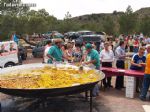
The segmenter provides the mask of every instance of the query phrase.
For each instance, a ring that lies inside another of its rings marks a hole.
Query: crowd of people
[[[111,41],[111,40],[103,42],[101,42],[100,49],[100,51],[98,51],[94,43],[83,43],[82,45],[73,41],[69,42],[65,42],[61,39],[57,39],[53,40],[53,42],[50,40],[48,41],[46,46],[45,47],[43,62],[46,63],[50,63],[50,64],[59,62],[68,63],[72,63],[82,65],[88,65],[94,67],[99,70],[100,66],[105,67],[111,67],[113,66],[113,62],[116,61],[116,67],[118,68],[125,69],[125,63],[126,57],[131,57],[131,65],[128,69],[140,71],[145,71],[144,79],[142,80],[143,84],[141,87],[140,83],[141,85],[141,79],[137,78],[136,79],[136,90],[137,92],[141,92],[140,97],[141,101],[146,99],[146,95],[150,85],[150,38],[140,38],[138,37],[134,38],[134,36],[128,36],[124,38],[122,37],[116,38],[115,41]],[[117,76],[116,79],[115,88],[119,90],[120,90],[125,87],[124,86],[124,76]],[[105,88],[108,88],[113,87],[111,83],[111,77],[105,77],[107,78],[103,79],[103,84]],[[93,96],[97,96],[99,92],[99,88],[97,84],[93,91]],[[128,54],[125,52],[133,52],[133,54]]]

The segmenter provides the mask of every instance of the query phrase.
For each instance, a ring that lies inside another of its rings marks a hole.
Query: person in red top
[[[138,38],[136,38],[133,44],[133,52],[136,53],[138,52],[139,46],[140,44]]]

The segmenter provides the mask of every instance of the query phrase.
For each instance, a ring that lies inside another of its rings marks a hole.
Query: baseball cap
[[[88,43],[85,45],[86,50],[87,49],[91,49],[92,48],[92,44]]]
[[[60,43],[64,41],[61,39],[53,39],[53,42],[58,43]]]

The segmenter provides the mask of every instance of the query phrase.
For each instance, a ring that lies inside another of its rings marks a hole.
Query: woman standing
[[[79,44],[75,44],[75,51],[74,49],[73,54],[74,60],[72,61],[77,62],[81,62],[81,61],[83,54],[81,49],[81,45]]]
[[[67,56],[68,62],[72,62],[73,60],[73,46],[70,42],[69,44],[68,42],[66,51],[65,54],[66,58]]]

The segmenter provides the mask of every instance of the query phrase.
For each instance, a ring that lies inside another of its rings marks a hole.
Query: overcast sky
[[[32,8],[36,10],[44,8],[49,12],[49,14],[54,16],[58,18],[59,19],[64,19],[66,12],[67,14],[68,10],[72,17],[78,16],[86,14],[99,13],[111,13],[115,10],[120,11],[125,11],[128,5],[132,5],[131,6],[134,12],[135,11],[143,7],[150,7],[150,0],[22,0],[24,4],[25,3],[36,3],[37,5],[37,7],[36,8]]]

